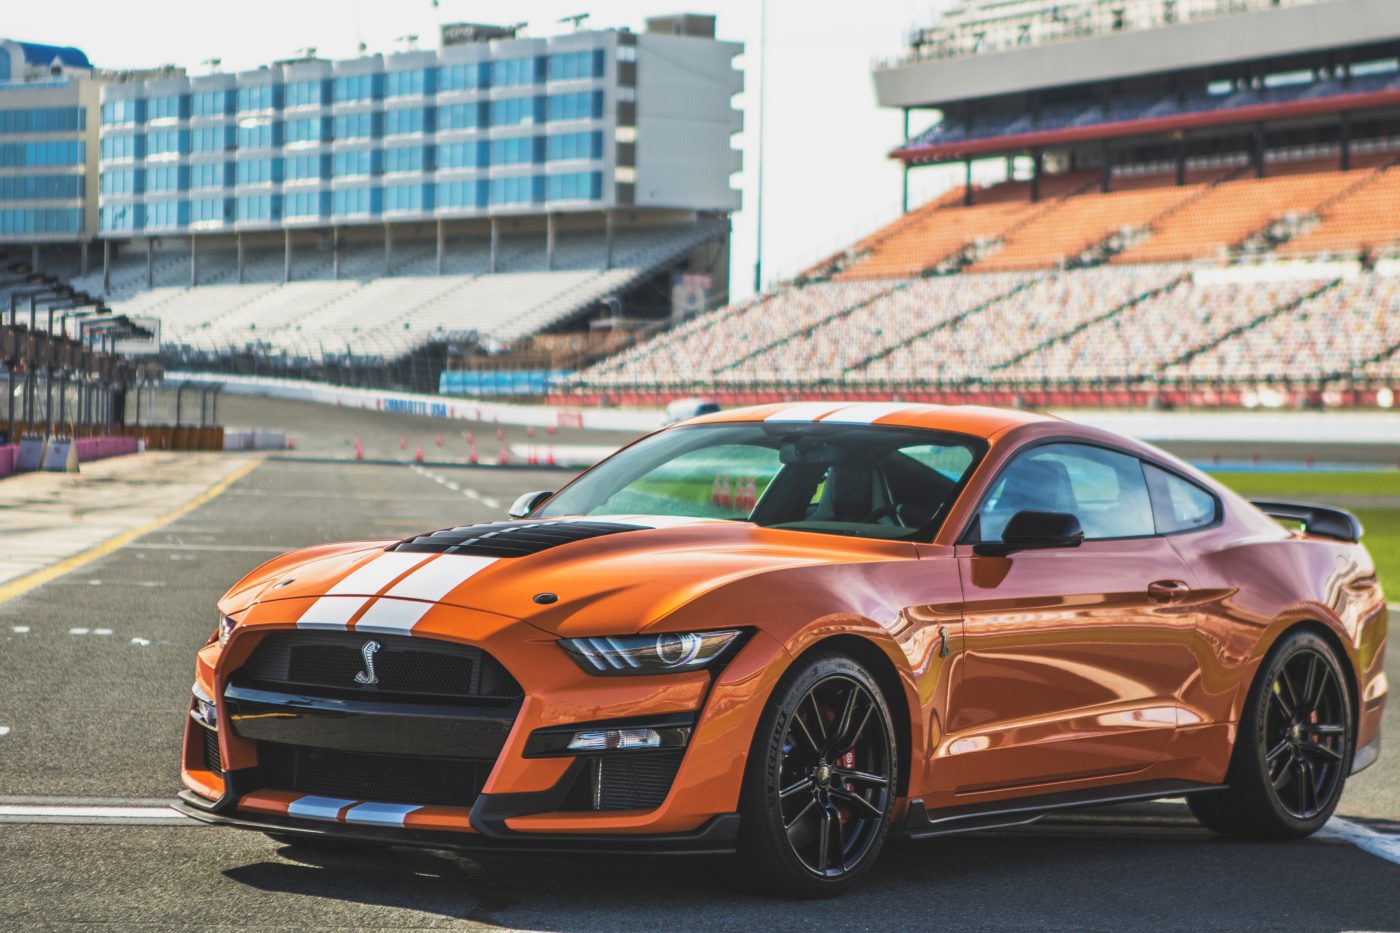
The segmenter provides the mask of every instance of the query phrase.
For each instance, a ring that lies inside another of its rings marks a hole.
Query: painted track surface
[[[181,824],[118,826],[0,823],[0,929],[92,923],[157,927],[430,927],[481,924],[530,929],[874,929],[940,925],[955,929],[1400,929],[1400,866],[1338,839],[1269,844],[1219,839],[1199,829],[1178,803],[1071,814],[1018,832],[958,837],[890,848],[869,882],[838,902],[790,903],[733,893],[717,877],[719,867],[682,861],[514,859],[477,863],[452,855],[407,851],[318,855],[280,847],[260,835]],[[104,797],[138,803],[170,797],[177,788],[175,764],[194,651],[214,627],[213,601],[229,582],[279,550],[336,538],[393,537],[460,521],[498,517],[517,492],[557,485],[560,473],[270,460],[204,506],[69,575],[0,606],[0,728],[0,807],[19,798]],[[1340,812],[1373,831],[1400,834],[1400,769],[1394,748],[1349,787]],[[330,430],[393,431],[374,415],[358,414]],[[266,401],[251,414],[270,426],[287,413]],[[1399,704],[1392,704],[1387,731],[1400,736]],[[1391,651],[1390,678],[1400,684],[1400,652]]]

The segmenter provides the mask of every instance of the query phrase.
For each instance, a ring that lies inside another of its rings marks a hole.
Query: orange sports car
[[[554,492],[523,496],[506,522],[460,526],[401,540],[332,544],[294,552],[259,567],[221,598],[217,631],[199,654],[183,749],[181,810],[202,820],[258,830],[286,843],[372,842],[470,850],[730,854],[742,878],[791,895],[833,894],[870,869],[889,833],[923,837],[1024,823],[1060,808],[1181,795],[1211,830],[1276,837],[1308,835],[1330,817],[1349,775],[1377,760],[1385,692],[1386,605],[1356,519],[1341,510],[1295,503],[1250,503],[1159,449],[1056,418],[974,407],[821,403],[764,406],[703,416],[644,437]]]

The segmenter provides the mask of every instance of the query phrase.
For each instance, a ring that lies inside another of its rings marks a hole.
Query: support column
[[[1252,161],[1256,179],[1265,177],[1265,137],[1263,125],[1261,124],[1254,127],[1252,135]]]
[[[90,242],[84,238],[80,245],[80,275],[87,275],[90,270],[90,261],[89,252]]]
[[[1188,146],[1184,133],[1182,139],[1178,141],[1176,162],[1175,169],[1175,182],[1178,187],[1186,185],[1187,158]]]
[[[490,221],[489,272],[493,274],[497,272],[498,260],[499,238],[499,220],[493,216]]]
[[[902,169],[901,212],[906,215],[909,210],[909,164],[908,160],[902,160]],[[906,147],[910,138],[910,108],[903,108],[903,139]]]
[[[102,291],[104,295],[110,290],[111,268],[111,240],[103,239],[103,262],[102,285]]]
[[[283,284],[287,283],[291,280],[292,270],[292,255],[291,232],[289,227],[284,230],[284,267]]]
[[[1032,173],[1030,185],[1030,200],[1037,203],[1040,199],[1040,182],[1043,169],[1043,154],[1039,149],[1032,151]]]
[[[341,243],[338,228],[332,227],[332,253],[333,263],[332,274],[333,280],[339,280],[340,276],[341,254]]]
[[[546,213],[546,271],[553,271],[554,267],[554,259],[556,238],[555,217],[554,213]]]
[[[238,284],[243,284],[245,280],[245,251],[243,235],[240,231],[236,235],[237,271],[237,280]]]
[[[198,282],[198,263],[197,240],[193,233],[190,237],[190,266],[191,270],[190,283],[192,288],[197,286]]]
[[[392,257],[392,229],[389,224],[384,224],[384,274],[389,275],[391,271]]]
[[[604,267],[606,271],[613,268],[615,225],[615,216],[613,211],[609,209],[604,212],[605,226],[605,260]]]
[[[444,222],[440,217],[436,223],[436,274],[441,277],[444,273],[445,251],[445,237]]]
[[[1350,113],[1342,113],[1341,118],[1341,127],[1342,133],[1340,151],[1340,169],[1345,172],[1351,169],[1352,122]]]
[[[1109,192],[1111,184],[1112,164],[1112,151],[1108,142],[1104,140],[1101,144],[1100,162],[1101,160],[1100,186],[1100,190],[1103,194]]]
[[[40,247],[36,242],[31,249],[31,269],[35,271],[39,270],[40,260]]]
[[[146,239],[146,267],[147,289],[154,288],[153,246],[152,240],[149,236]]]
[[[971,206],[973,202],[972,160],[968,159],[965,163],[964,180],[963,206]]]

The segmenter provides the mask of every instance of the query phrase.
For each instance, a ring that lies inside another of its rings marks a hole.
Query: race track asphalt
[[[890,846],[869,881],[836,902],[795,903],[736,893],[722,882],[722,865],[663,859],[498,859],[481,863],[445,853],[402,850],[317,854],[283,847],[258,834],[165,821],[159,825],[92,825],[0,820],[0,929],[66,928],[93,923],[122,928],[470,927],[570,930],[671,929],[882,930],[894,928],[1107,930],[1400,929],[1400,865],[1337,837],[1284,843],[1229,840],[1199,830],[1178,801],[1070,814],[1015,831]],[[284,549],[333,539],[397,537],[453,523],[498,518],[519,492],[556,486],[568,474],[538,470],[499,470],[310,460],[266,461],[213,501],[101,559],[0,606],[0,728],[0,803],[105,799],[157,806],[178,790],[176,761],[194,654],[215,625],[214,600],[232,580]],[[1400,776],[1394,748],[1350,785],[1339,812],[1400,859]],[[240,421],[296,428],[328,450],[352,432],[394,439],[396,428],[383,416],[334,410],[334,415],[282,408],[279,403],[241,400]],[[1391,703],[1388,734],[1400,737],[1400,703]],[[1400,652],[1389,653],[1391,683],[1400,683]]]

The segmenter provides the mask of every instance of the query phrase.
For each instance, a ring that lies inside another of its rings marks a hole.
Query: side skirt
[[[895,832],[902,837],[916,839],[989,829],[1026,825],[1056,811],[1170,797],[1221,790],[1224,786],[1177,780],[1163,780],[1094,788],[997,801],[928,811],[921,800],[910,801],[907,819]]]

